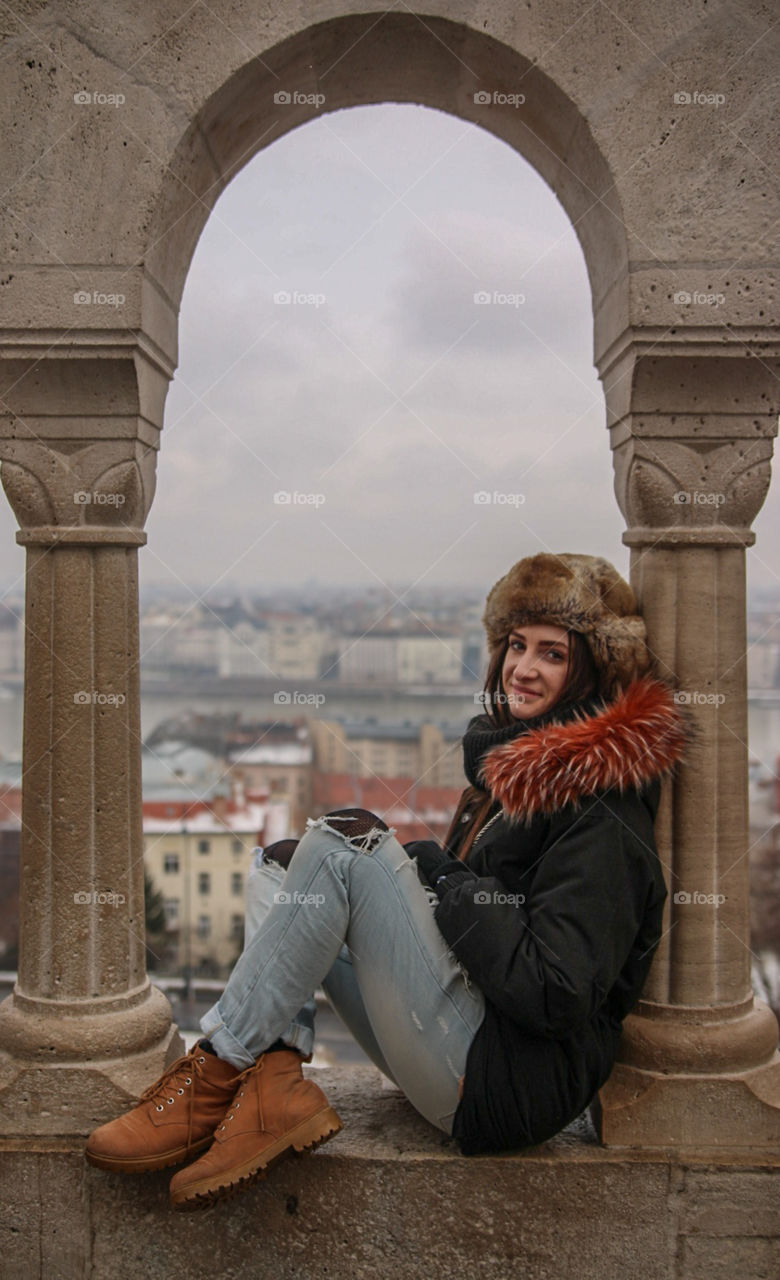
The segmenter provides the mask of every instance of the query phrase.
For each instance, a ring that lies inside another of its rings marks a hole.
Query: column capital
[[[71,440],[67,443],[55,440],[0,440],[3,487],[21,528],[16,540],[23,545],[38,544],[53,546],[62,543],[89,545],[110,544],[144,545],[146,538],[142,528],[151,505],[155,485],[156,449],[135,438],[110,440]]]
[[[746,547],[754,544],[751,525],[765,499],[770,484],[773,441],[778,431],[776,392],[780,363],[775,359],[757,359],[741,348],[719,357],[689,351],[684,344],[669,351],[644,353],[638,345],[626,348],[604,376],[617,499],[628,526],[622,540],[628,546],[679,546]]]
[[[143,527],[154,497],[157,454],[168,380],[164,371],[140,348],[78,346],[66,355],[57,347],[41,356],[15,345],[0,362],[0,459],[2,463],[2,483],[21,528],[20,543],[54,546],[60,543],[143,545]]]

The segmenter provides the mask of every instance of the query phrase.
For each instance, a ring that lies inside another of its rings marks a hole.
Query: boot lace
[[[230,1111],[224,1118],[223,1122],[219,1128],[219,1132],[224,1131],[228,1123],[232,1121],[236,1112],[240,1107],[240,1101],[243,1095],[245,1082],[250,1075],[257,1073],[262,1069],[264,1062],[264,1054],[258,1061],[251,1066],[247,1068],[236,1077],[237,1090],[234,1096]]]
[[[195,1093],[194,1083],[203,1073],[206,1057],[204,1052],[195,1046],[189,1053],[179,1058],[169,1066],[160,1078],[156,1081],[141,1095],[138,1106],[146,1102],[153,1103],[157,1112],[163,1112],[167,1106],[173,1106],[178,1096],[185,1096],[185,1091],[189,1090],[187,1101],[187,1117],[188,1121],[187,1144],[191,1142],[192,1135],[193,1109]]]

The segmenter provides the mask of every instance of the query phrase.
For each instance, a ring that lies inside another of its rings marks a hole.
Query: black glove
[[[453,858],[434,841],[425,840],[411,842],[404,846],[410,857],[416,859],[419,879],[435,890],[440,899],[455,884],[465,879],[477,879],[477,875],[460,860]]]

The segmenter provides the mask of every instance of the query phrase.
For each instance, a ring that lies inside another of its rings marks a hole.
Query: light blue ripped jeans
[[[319,819],[309,821],[287,870],[258,851],[247,885],[246,943],[219,1001],[203,1016],[200,1026],[220,1057],[245,1070],[279,1037],[308,1057],[314,1045],[314,992],[319,985],[366,1055],[393,1081],[426,1119],[449,1135],[458,1103],[459,1078],[464,1074],[468,1050],[485,1014],[485,999],[457,961],[435,923],[436,894],[421,884],[415,865],[391,830],[352,840]]]

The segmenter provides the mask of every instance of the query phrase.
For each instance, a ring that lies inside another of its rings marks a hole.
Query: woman
[[[146,1091],[138,1107],[90,1135],[86,1157],[99,1167],[124,1171],[160,1168],[206,1152],[172,1179],[171,1198],[177,1208],[195,1208],[233,1194],[294,1150],[310,1150],[339,1131],[342,1123],[316,1082],[302,1076],[313,1047],[313,992],[319,984],[369,1056],[432,1124],[456,1138],[464,1155],[537,1144],[561,1130],[584,1109],[611,1072],[624,1019],[641,993],[661,932],[666,888],[652,833],[662,778],[681,757],[690,729],[668,686],[656,678],[632,590],[609,563],[598,557],[540,554],[520,561],[491,589],[484,616],[491,658],[483,700],[486,710],[471,721],[464,738],[465,790],[442,849],[432,840],[401,846],[382,821],[358,809],[311,820],[290,861],[267,850],[250,877],[246,946],[219,1001],[200,1022],[205,1037]]]

